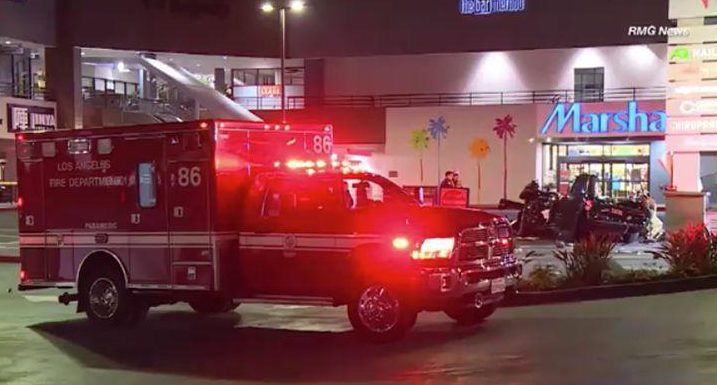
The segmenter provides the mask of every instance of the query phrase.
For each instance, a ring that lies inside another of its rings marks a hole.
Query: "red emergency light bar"
[[[326,124],[283,124],[256,122],[221,121],[217,121],[216,124],[219,129],[223,129],[232,130],[236,129],[251,130],[274,131],[294,131],[298,132],[325,133],[331,133],[333,130],[333,126]],[[199,125],[206,124],[206,122],[203,122]]]
[[[280,167],[285,166],[292,170],[314,170],[306,172],[312,173],[331,164],[331,155],[333,151],[333,139],[332,126],[324,124],[281,124],[261,122],[215,121],[216,158],[215,162],[217,170],[224,172],[235,172],[241,170],[252,172],[265,168]]]

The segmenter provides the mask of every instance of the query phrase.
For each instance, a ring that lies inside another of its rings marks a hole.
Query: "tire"
[[[240,304],[234,304],[232,300],[217,296],[210,296],[188,302],[190,306],[196,313],[205,315],[227,313],[236,309]]]
[[[473,326],[481,323],[490,316],[497,310],[497,304],[492,304],[490,305],[486,305],[479,308],[471,307],[467,307],[459,309],[452,309],[444,311],[446,315],[456,321],[459,326]]]
[[[384,284],[376,283],[361,287],[348,304],[348,317],[351,324],[358,335],[367,340],[380,343],[396,341],[402,338],[415,324],[417,317],[417,312],[399,292]]]
[[[140,321],[146,313],[143,307],[135,303],[131,293],[126,289],[124,279],[117,269],[102,267],[95,267],[89,272],[80,289],[80,294],[85,305],[85,312],[90,322],[103,326],[128,326]]]

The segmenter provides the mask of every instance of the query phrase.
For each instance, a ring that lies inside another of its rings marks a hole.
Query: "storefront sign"
[[[619,103],[559,103],[555,105],[539,129],[539,135],[543,137],[581,137],[604,136],[620,136],[659,135],[664,134],[666,126],[666,114],[664,110],[664,103],[646,102],[652,108],[645,108],[636,101],[631,101],[617,110]]]
[[[39,131],[55,130],[57,127],[55,113],[55,109],[51,107],[46,107],[26,105],[13,104],[7,103],[7,128],[8,132]]]
[[[671,116],[687,116],[706,115],[717,114],[717,99],[673,99],[668,101],[667,108]]]
[[[668,135],[666,138],[666,147],[668,152],[713,152],[717,151],[717,135],[713,134],[704,134],[702,135]]]
[[[459,0],[460,13],[464,15],[487,15],[499,13],[508,13],[521,12],[525,10],[525,6],[526,0]]]
[[[676,118],[670,117],[668,123],[667,134],[700,134],[717,133],[717,118],[711,118],[707,117],[703,118],[698,117],[696,118]]]
[[[258,91],[259,97],[279,97],[281,94],[281,87],[278,85],[261,85],[263,86],[258,86]]]
[[[680,97],[689,95],[692,97],[697,97],[700,95],[711,96],[717,93],[717,82],[713,81],[696,81],[689,83],[685,82],[679,83],[671,83],[669,86],[669,96]]]
[[[717,0],[673,0],[669,2],[669,19],[688,18],[703,17],[708,16],[717,15]]]
[[[680,62],[686,62],[696,60],[717,60],[717,46],[713,45],[698,45],[696,46],[679,46],[672,48],[669,57],[669,61]]]

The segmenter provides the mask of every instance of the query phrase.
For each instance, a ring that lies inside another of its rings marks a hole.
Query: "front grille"
[[[489,239],[489,232],[488,228],[482,227],[478,228],[472,228],[461,231],[460,238],[462,243],[477,242],[487,242]]]
[[[459,260],[464,261],[471,261],[480,260],[497,256],[505,256],[511,253],[512,245],[501,246],[496,240],[500,238],[511,238],[512,234],[511,227],[507,224],[501,223],[496,226],[492,224],[466,229],[460,232],[459,237],[459,247],[458,252]]]
[[[466,261],[488,258],[490,254],[490,249],[489,242],[490,238],[489,229],[486,227],[477,227],[463,230],[459,235],[459,260]]]
[[[462,243],[459,250],[459,259],[465,261],[470,261],[480,259],[484,259],[489,257],[489,250],[490,246],[486,245],[476,246],[475,243],[471,244],[464,244]]]

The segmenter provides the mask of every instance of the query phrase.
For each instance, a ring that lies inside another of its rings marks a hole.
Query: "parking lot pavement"
[[[656,259],[651,252],[658,251],[660,244],[656,242],[650,243],[643,243],[621,244],[616,247],[612,256],[613,259],[617,264],[626,269],[640,269],[665,270],[669,267],[664,261]],[[524,275],[528,275],[537,266],[551,265],[559,268],[563,268],[558,259],[554,258],[554,252],[564,248],[570,249],[571,245],[557,245],[554,241],[523,239],[517,239],[516,255],[523,259],[528,258],[524,265]]]
[[[152,311],[147,321],[136,329],[110,330],[93,328],[70,308],[51,302],[55,292],[8,293],[6,289],[15,285],[16,265],[0,265],[0,364],[0,384],[25,385],[252,384],[497,384],[570,385],[574,384],[667,385],[713,385],[717,372],[714,362],[717,346],[717,291],[711,291],[539,307],[502,309],[479,328],[458,328],[441,313],[423,313],[414,331],[401,342],[379,346],[360,341],[350,332],[343,308],[318,308],[295,306],[241,305],[237,312],[213,317],[196,316],[184,305],[166,306]]]

